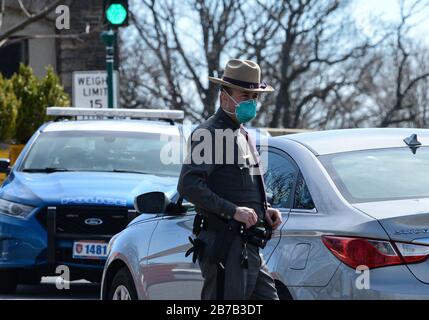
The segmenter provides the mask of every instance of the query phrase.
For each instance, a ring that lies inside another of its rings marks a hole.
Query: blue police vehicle
[[[177,180],[180,173],[182,152],[177,157],[177,150],[182,150],[186,133],[183,125],[177,122],[183,118],[183,111],[114,109],[48,108],[48,114],[58,117],[57,121],[46,123],[36,131],[11,169],[7,159],[0,159],[0,172],[5,172],[9,175],[0,187],[0,293],[11,293],[15,291],[17,284],[39,283],[42,276],[56,275],[58,266],[67,266],[71,280],[84,279],[96,282],[100,280],[108,251],[108,243],[112,236],[124,229],[137,215],[134,205],[134,198],[143,193],[155,190],[173,194],[177,185]],[[155,218],[148,215],[147,219]]]

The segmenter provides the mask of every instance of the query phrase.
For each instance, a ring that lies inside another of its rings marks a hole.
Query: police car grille
[[[129,221],[128,210],[125,208],[95,207],[75,207],[77,206],[67,207],[63,206],[61,207],[57,207],[56,216],[56,234],[77,234],[100,235],[113,235],[123,230],[127,225]]]

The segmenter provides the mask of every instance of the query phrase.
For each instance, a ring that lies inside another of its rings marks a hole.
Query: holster
[[[256,227],[252,227],[244,231],[243,236],[244,241],[259,247],[263,249],[266,245],[269,240],[271,239],[273,231],[271,227],[268,224],[264,223],[264,226]]]
[[[205,249],[205,243],[199,239],[198,238],[192,239],[194,238],[189,237],[189,241],[191,242],[192,246],[185,254],[185,257],[187,257],[192,253],[193,253],[192,260],[194,264],[197,261],[198,257],[201,259],[203,258]]]
[[[263,248],[266,246],[267,241],[271,239],[272,233],[272,229],[266,222],[262,225],[252,227],[248,229],[244,229],[243,225],[234,220],[225,220],[211,213],[202,212],[195,215],[193,226],[193,232],[197,237],[202,229],[213,231],[217,234],[213,246],[212,254],[209,258],[210,263],[217,264],[221,263],[225,266],[231,244],[236,236],[241,235],[244,245],[247,243]],[[205,243],[197,238],[193,239],[189,238],[193,246],[186,254],[186,256],[190,255],[193,251],[193,261],[195,262],[198,256],[202,257],[204,250]],[[246,250],[244,250],[244,256],[245,255]]]
[[[195,235],[198,235],[203,229],[215,232],[216,236],[213,245],[212,255],[209,258],[210,263],[218,264],[221,263],[225,265],[228,254],[232,241],[240,234],[241,224],[234,220],[230,220],[222,219],[214,214],[203,211],[196,214],[193,225],[193,231]]]

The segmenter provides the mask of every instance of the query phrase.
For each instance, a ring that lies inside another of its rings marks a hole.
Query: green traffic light
[[[107,10],[106,11],[106,17],[109,22],[113,25],[119,25],[123,24],[127,17],[127,11],[125,7],[121,4],[111,4]]]

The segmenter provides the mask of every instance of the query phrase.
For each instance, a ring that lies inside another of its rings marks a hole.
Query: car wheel
[[[279,300],[293,300],[293,298],[288,289],[288,288],[279,281],[275,279],[275,283],[277,291],[279,298]]]
[[[3,294],[11,294],[15,293],[17,285],[17,281],[15,272],[11,271],[3,270],[5,271],[0,271],[0,293]]]
[[[113,278],[110,288],[108,296],[109,300],[138,300],[136,291],[131,274],[129,272],[126,268],[122,268],[117,272]]]

